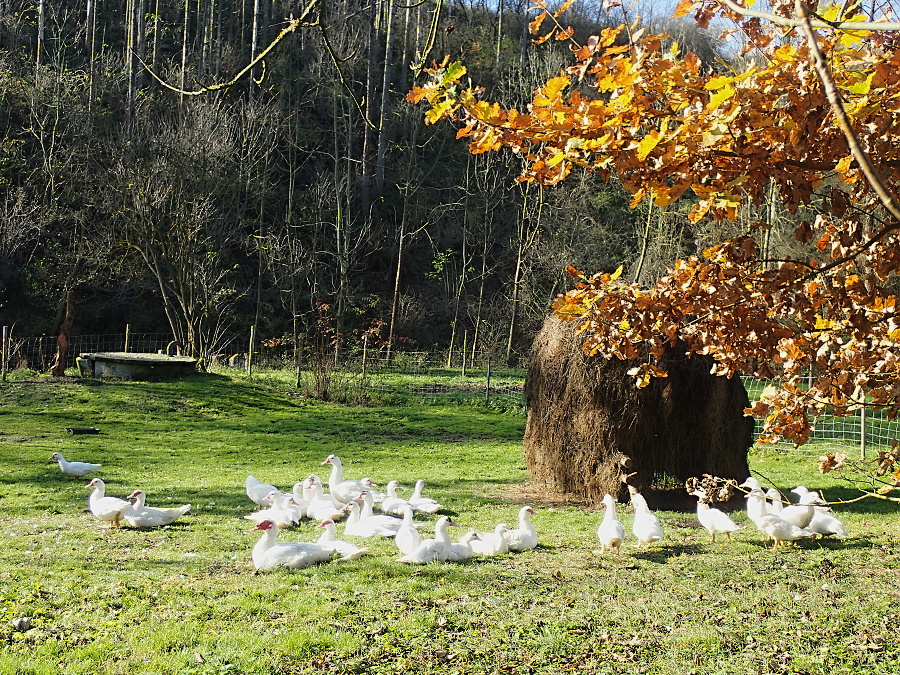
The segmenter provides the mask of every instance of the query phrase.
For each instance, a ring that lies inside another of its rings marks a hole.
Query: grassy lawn
[[[391,541],[368,539],[369,554],[353,562],[255,574],[248,555],[258,536],[242,516],[252,510],[242,486],[247,473],[286,489],[310,473],[328,474],[320,463],[329,453],[341,456],[348,477],[399,480],[408,488],[420,477],[462,528],[491,529],[497,521],[513,522],[520,505],[507,500],[505,487],[528,480],[520,449],[524,420],[520,410],[456,404],[351,407],[308,401],[291,393],[288,378],[269,373],[252,379],[211,374],[167,383],[11,382],[0,386],[0,502],[4,550],[0,558],[0,674],[67,673],[289,674],[294,673],[736,673],[900,673],[900,643],[897,636],[900,529],[893,504],[868,500],[839,509],[853,537],[845,541],[806,542],[777,551],[770,550],[752,525],[712,545],[692,513],[661,512],[667,534],[665,542],[642,550],[630,537],[620,557],[597,554],[598,510],[535,507],[541,545],[535,551],[458,564],[403,566]],[[149,505],[193,504],[191,515],[166,529],[105,531],[86,510],[87,479],[66,478],[47,458],[57,450],[70,459],[100,462],[109,494],[122,497],[139,488],[146,491]],[[818,475],[808,453],[754,452],[750,466],[785,490],[801,483],[834,499],[854,496],[829,476]],[[305,523],[280,538],[315,539],[312,527]],[[101,435],[70,435],[65,427],[98,427]],[[631,508],[619,506],[621,520],[630,527]],[[435,516],[418,516],[430,534]]]

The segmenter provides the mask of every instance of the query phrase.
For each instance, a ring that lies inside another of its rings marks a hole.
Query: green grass
[[[0,386],[0,508],[4,549],[0,557],[0,673],[176,673],[180,674],[401,673],[667,673],[896,673],[900,668],[900,646],[896,633],[896,579],[900,565],[900,526],[892,503],[868,500],[840,509],[853,537],[846,541],[807,542],[775,552],[766,548],[755,528],[745,528],[730,542],[711,544],[692,513],[660,512],[668,533],[664,543],[643,550],[630,538],[620,557],[596,554],[597,510],[536,508],[541,547],[531,552],[453,565],[403,566],[389,540],[367,540],[370,554],[354,562],[254,575],[248,556],[256,537],[243,516],[252,507],[242,488],[247,473],[285,488],[312,472],[324,472],[320,462],[330,453],[341,455],[349,477],[396,478],[408,486],[420,476],[462,527],[491,528],[497,521],[514,521],[519,505],[505,500],[506,487],[528,480],[521,453],[523,415],[453,402],[432,405],[347,407],[308,401],[293,394],[289,377],[271,373],[253,378],[215,375],[164,383],[12,382]],[[192,515],[166,529],[107,532],[86,511],[86,480],[65,478],[47,458],[56,450],[73,459],[99,461],[110,494],[124,496],[137,487],[147,491],[149,505],[193,503]],[[853,495],[831,475],[819,476],[809,455],[771,450],[752,454],[750,466],[785,490],[801,482],[836,499]],[[281,536],[312,540],[312,527],[305,525]],[[100,435],[69,435],[65,427],[99,427]],[[30,617],[30,630],[14,630],[13,619]],[[621,519],[630,526],[631,509],[621,506]],[[434,517],[420,517],[428,533]]]

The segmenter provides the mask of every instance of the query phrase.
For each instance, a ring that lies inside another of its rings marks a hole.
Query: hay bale
[[[741,380],[710,376],[711,358],[695,355],[689,357],[674,348],[661,359],[670,376],[653,379],[648,387],[639,390],[626,371],[638,364],[633,361],[608,360],[584,355],[575,323],[549,317],[534,340],[525,389],[528,418],[524,441],[525,460],[534,481],[572,495],[576,501],[599,501],[606,492],[623,501],[629,495],[622,476],[631,474],[627,482],[642,491],[670,488],[683,499],[685,479],[706,473],[741,480],[749,475],[747,452],[753,442],[753,420],[742,413],[750,402]]]

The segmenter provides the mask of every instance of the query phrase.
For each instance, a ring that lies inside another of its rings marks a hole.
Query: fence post
[[[367,361],[367,353],[368,335],[363,335],[363,347],[361,376],[364,378],[366,377]]]
[[[466,364],[467,352],[466,348],[467,342],[467,331],[464,331],[463,336],[462,362],[462,370],[461,374],[464,378],[466,375]]]
[[[2,361],[2,377],[2,381],[6,382],[7,378],[8,348],[8,327],[4,325],[2,328],[2,350],[0,350]]]
[[[866,422],[867,418],[866,413],[866,407],[863,405],[860,409],[860,458],[864,460],[866,456]]]
[[[488,356],[486,370],[486,379],[485,398],[486,404],[489,400],[490,392],[491,368],[491,361],[490,356]]]
[[[252,377],[252,364],[254,352],[255,336],[255,325],[251,325],[250,330],[250,336],[248,353],[247,357],[246,370],[248,377]]]

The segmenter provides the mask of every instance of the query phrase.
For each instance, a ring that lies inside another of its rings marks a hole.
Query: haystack
[[[571,495],[574,501],[599,502],[606,492],[623,501],[629,496],[625,482],[643,491],[671,489],[673,495],[683,496],[685,479],[706,474],[742,480],[749,475],[747,452],[753,442],[754,422],[742,412],[750,404],[741,380],[712,376],[710,357],[690,356],[674,348],[661,360],[669,377],[653,379],[649,386],[639,390],[627,371],[636,365],[635,361],[607,360],[585,355],[574,323],[551,317],[546,320],[533,345],[525,392],[529,412],[524,441],[524,455],[534,483]]]

